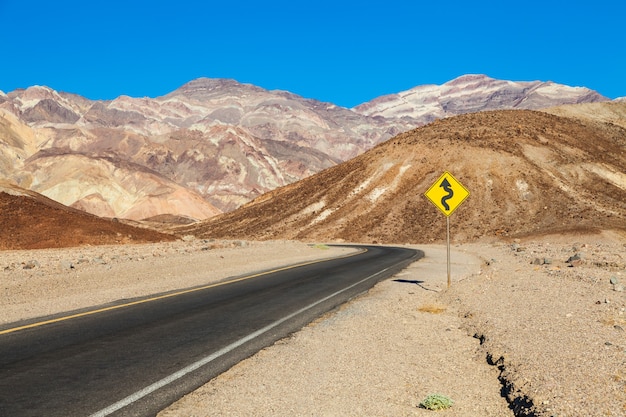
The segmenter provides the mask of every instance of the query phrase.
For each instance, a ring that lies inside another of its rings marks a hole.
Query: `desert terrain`
[[[445,239],[445,225],[438,210],[423,195],[444,171],[448,171],[470,191],[470,196],[454,216],[452,227],[458,243],[497,238],[519,238],[530,235],[579,230],[626,229],[626,128],[613,121],[596,119],[598,113],[623,120],[626,103],[596,103],[587,105],[572,116],[558,116],[543,111],[515,110],[481,112],[446,118],[401,134],[348,161],[300,181],[267,193],[234,211],[183,227],[178,231],[206,238],[251,239],[343,240],[350,242],[385,243],[436,243]]]
[[[426,257],[358,298],[242,362],[161,412],[160,416],[243,416],[298,415],[349,416],[430,415],[420,404],[429,394],[443,394],[455,403],[440,416],[625,416],[626,412],[626,135],[623,103],[595,103],[571,110],[483,112],[441,120],[398,136],[353,159],[298,182],[270,192],[232,212],[205,221],[180,225],[166,220],[146,222],[99,218],[61,205],[39,195],[6,183],[0,191],[2,247],[0,262],[2,284],[0,326],[138,296],[185,288],[277,266],[333,256],[351,250],[326,244],[354,242],[406,245],[424,250]],[[471,191],[470,197],[451,217],[452,253],[452,286],[446,287],[445,217],[422,196],[428,187],[447,168]]]
[[[519,82],[493,79],[485,75],[469,74],[440,85],[421,86],[390,96],[381,97],[351,109],[306,98],[281,90],[269,90],[228,79],[196,78],[164,96],[154,98],[121,96],[113,100],[94,100],[42,86],[34,86],[0,94],[0,177],[64,204],[99,216],[140,220],[164,214],[175,214],[199,220],[232,210],[275,188],[292,183],[347,160],[398,134],[441,118],[478,111],[502,109],[536,109],[565,104],[608,102],[607,98],[592,90],[546,82]]]
[[[161,412],[159,416],[265,416],[269,415],[380,416],[395,415],[418,416],[433,413],[418,406],[429,395],[439,393],[455,401],[451,408],[438,413],[451,416],[621,416],[626,412],[626,273],[626,237],[623,233],[607,232],[596,234],[570,234],[504,242],[452,244],[452,287],[446,287],[446,245],[410,245],[425,251],[426,257],[344,306],[321,317],[302,330],[250,357]],[[344,254],[350,249],[288,241],[257,242],[207,240],[188,238],[174,242],[76,247],[72,249],[11,250],[2,252],[1,326],[62,312],[78,310],[118,300],[190,287],[272,267]]]

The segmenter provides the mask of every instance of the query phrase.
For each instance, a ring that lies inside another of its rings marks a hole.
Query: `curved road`
[[[355,255],[287,267],[252,275],[234,278],[229,281],[138,300],[132,300],[72,314],[0,327],[0,416],[150,416],[248,356],[299,329],[310,321],[372,287],[376,282],[389,277],[423,256],[422,252],[404,248],[361,246],[364,250]]]

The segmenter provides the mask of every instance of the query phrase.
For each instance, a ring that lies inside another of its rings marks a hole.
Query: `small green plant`
[[[446,396],[441,394],[431,394],[426,397],[419,405],[422,409],[423,408],[430,410],[441,410],[449,408],[454,404],[453,400]]]

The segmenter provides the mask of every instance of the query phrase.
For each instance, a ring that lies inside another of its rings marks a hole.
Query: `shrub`
[[[438,394],[430,394],[418,405],[422,408],[433,410],[441,410],[449,408],[453,405],[453,401],[448,397],[444,395]]]

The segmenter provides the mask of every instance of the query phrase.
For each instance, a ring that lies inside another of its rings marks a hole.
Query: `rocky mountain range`
[[[607,99],[596,92],[583,87],[572,87],[554,83],[537,81],[527,82],[518,82],[492,79],[483,75],[467,75],[455,79],[442,85],[424,85],[399,93],[380,97],[358,106],[354,110],[364,115],[406,120],[416,125],[422,125],[434,120],[461,114],[490,110],[513,109],[541,109],[558,105],[608,101]]]
[[[285,91],[269,91],[255,86],[222,79],[197,79],[164,96],[155,98],[134,98],[122,96],[110,101],[93,100],[39,86],[0,94],[0,176],[16,185],[40,193],[63,204],[101,216],[136,220],[178,217],[199,220],[230,211],[267,192],[305,178],[350,159],[395,136],[438,118],[495,108],[535,108],[570,103],[608,101],[589,89],[541,82],[522,83],[496,80],[480,75],[464,76],[440,86],[423,86],[395,95],[382,97],[351,109],[300,97]]]
[[[201,222],[179,228],[178,232],[209,238],[284,239],[319,241],[390,243],[426,243],[446,241],[446,217],[423,195],[446,169],[471,193],[451,217],[453,241],[461,242],[553,234],[615,230],[626,236],[626,103],[615,102],[565,106],[547,111],[515,110],[488,111],[449,117],[401,134],[350,160],[293,184],[274,190],[236,210]]]

